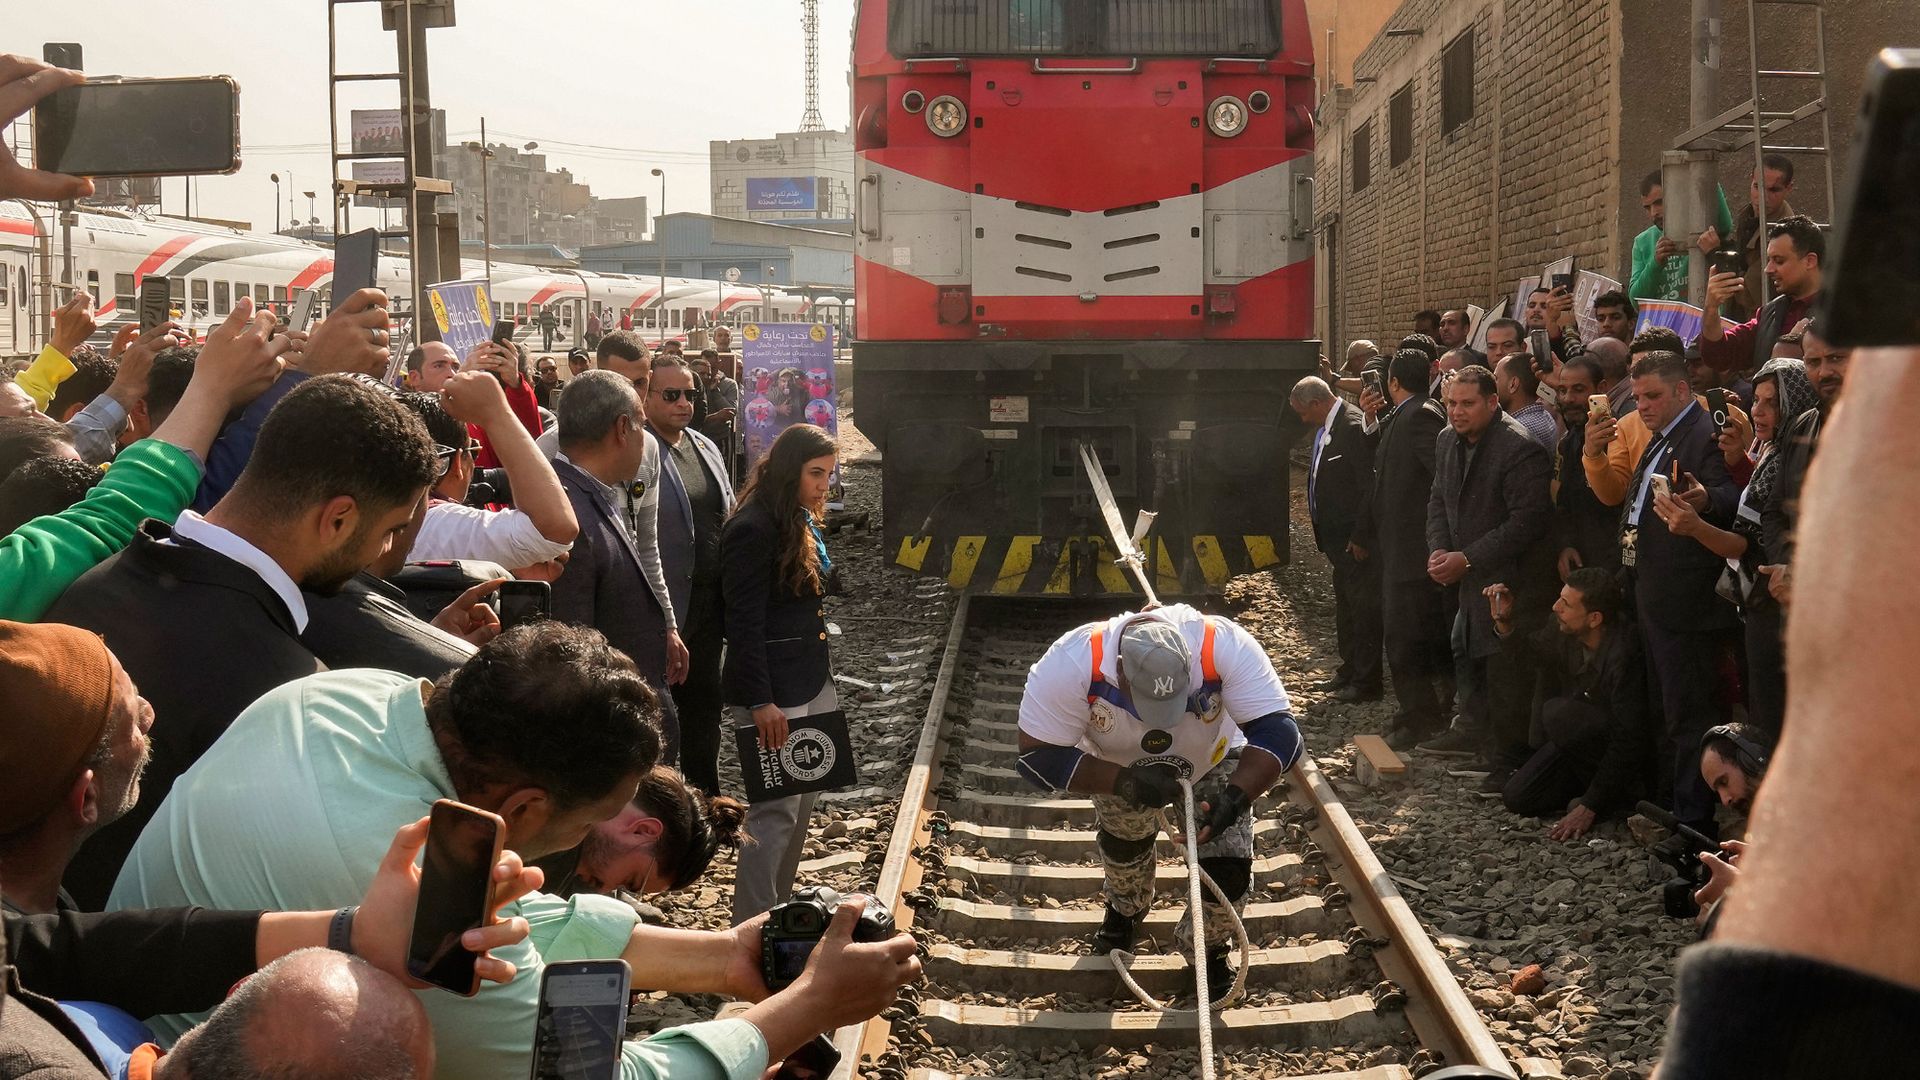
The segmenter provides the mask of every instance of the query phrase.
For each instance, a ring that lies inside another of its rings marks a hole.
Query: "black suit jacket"
[[[1467,464],[1465,442],[1451,426],[1442,430],[1436,441],[1435,473],[1426,514],[1429,552],[1461,551],[1470,564],[1459,584],[1461,609],[1467,612],[1471,655],[1482,658],[1500,651],[1487,602],[1480,595],[1485,586],[1501,582],[1513,590],[1519,613],[1535,609],[1552,573],[1552,555],[1546,542],[1551,526],[1550,478],[1552,469],[1546,450],[1504,411],[1494,417]]]
[[[1738,625],[1737,611],[1717,594],[1715,588],[1726,562],[1693,539],[1671,535],[1652,508],[1650,490],[1638,520],[1635,567],[1635,601],[1638,618],[1672,632],[1726,629]],[[1649,447],[1629,485],[1624,511],[1630,513],[1639,494],[1642,477],[1652,468],[1670,474],[1676,461],[1683,476],[1690,473],[1708,490],[1708,505],[1700,516],[1721,529],[1730,527],[1740,492],[1728,474],[1708,413],[1697,402],[1690,404],[1663,445]]]
[[[614,515],[624,511],[608,505],[598,481],[569,462],[556,459],[552,464],[580,525],[566,568],[552,586],[551,612],[554,619],[600,630],[612,644],[634,660],[640,673],[664,696],[666,688],[666,618],[643,573],[631,537]]]
[[[1369,500],[1374,480],[1374,446],[1362,430],[1360,409],[1343,400],[1336,399],[1328,437],[1322,449],[1317,474],[1311,466],[1311,444],[1309,440],[1309,475],[1312,481],[1312,516],[1317,547],[1326,554],[1343,553],[1352,537],[1363,506]]]
[[[1431,494],[1438,434],[1447,423],[1443,406],[1429,397],[1410,397],[1381,420],[1374,456],[1374,482],[1355,525],[1355,540],[1380,562],[1384,580],[1391,583],[1429,582],[1426,508]]]
[[[741,505],[723,530],[721,554],[727,649],[723,672],[725,702],[750,708],[769,703],[782,706],[801,705],[811,701],[831,678],[830,652],[822,595],[796,593],[779,577],[779,529],[763,501],[755,498]]]
[[[172,527],[149,518],[135,535],[130,546],[80,577],[49,610],[44,621],[68,623],[99,633],[154,709],[151,756],[137,805],[118,821],[101,829],[80,848],[63,882],[84,909],[102,909],[128,851],[177,778],[205,753],[244,709],[268,691],[325,669],[301,641],[286,603],[251,569],[207,548],[185,541],[170,545]]]
[[[1579,553],[1583,566],[1617,570],[1620,566],[1619,507],[1603,504],[1591,490],[1582,461],[1585,434],[1583,425],[1569,428],[1559,445],[1555,515],[1558,544],[1562,549],[1571,548]]]
[[[333,596],[327,598],[311,592],[304,593],[310,621],[301,641],[331,669],[374,668],[393,671],[432,681],[453,671],[476,651],[472,645],[417,617],[405,605],[406,593],[364,570]]]

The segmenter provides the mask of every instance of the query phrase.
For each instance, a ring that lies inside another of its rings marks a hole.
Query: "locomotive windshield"
[[[1118,56],[1273,57],[1281,48],[1277,10],[1272,0],[890,0],[889,41],[892,54],[901,58],[967,56]]]

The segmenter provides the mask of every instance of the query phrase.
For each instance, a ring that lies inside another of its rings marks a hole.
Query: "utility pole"
[[[658,327],[659,345],[663,350],[666,339],[667,297],[667,253],[663,222],[666,200],[666,176],[664,170],[656,168],[651,170],[652,175],[659,177],[661,182],[661,193],[660,204],[655,216],[655,241],[659,250],[660,264],[660,285]]]
[[[444,5],[444,21],[428,15],[434,5],[418,4],[416,0],[404,0],[382,11],[397,37],[403,124],[407,125],[408,178],[436,177],[426,31],[433,25],[452,25],[452,3]],[[428,310],[426,287],[441,280],[436,231],[436,193],[414,186],[407,191],[408,209],[409,253],[413,269],[411,311],[417,324]],[[416,340],[427,340],[426,336],[416,330]]]
[[[1692,53],[1690,65],[1690,128],[1697,129],[1712,122],[1719,110],[1722,32],[1720,0],[1692,0]],[[1680,219],[1690,239],[1684,244],[1689,258],[1689,296],[1694,304],[1704,306],[1708,267],[1706,257],[1693,240],[1717,221],[1717,153],[1712,150],[1692,150],[1688,154],[1691,213]],[[1669,203],[1668,214],[1674,209]]]

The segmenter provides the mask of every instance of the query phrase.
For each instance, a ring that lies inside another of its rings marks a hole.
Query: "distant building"
[[[853,241],[849,233],[798,227],[799,223],[783,224],[749,221],[695,213],[663,214],[656,222],[665,243],[667,276],[725,281],[728,269],[738,269],[740,284],[777,286],[785,290],[851,296],[852,284]],[[580,255],[580,269],[598,272],[649,275],[661,272],[661,246],[654,240],[584,248]]]
[[[487,234],[482,210],[490,204],[493,216],[491,238],[495,246],[551,245],[570,250],[636,238],[644,234],[648,201],[643,197],[608,200],[595,199],[588,184],[577,181],[568,169],[549,170],[546,155],[507,144],[493,143],[490,165],[474,144],[451,147],[444,152],[442,170],[453,184],[463,241],[481,241]]]
[[[710,142],[711,202],[715,216],[760,221],[851,221],[853,214],[854,161],[852,136],[847,130],[782,133],[773,138]]]

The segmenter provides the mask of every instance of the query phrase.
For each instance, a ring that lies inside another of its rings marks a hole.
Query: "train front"
[[[1312,53],[1303,0],[861,0],[855,28],[854,109],[858,178],[854,364],[859,426],[883,451],[886,536],[903,564],[978,592],[1080,594],[1130,592],[1114,561],[1079,448],[1092,448],[1127,522],[1142,508],[1160,514],[1145,547],[1158,592],[1185,596],[1216,590],[1232,575],[1287,559],[1287,458],[1279,425],[1291,384],[1314,369],[1320,346],[1312,338]]]

